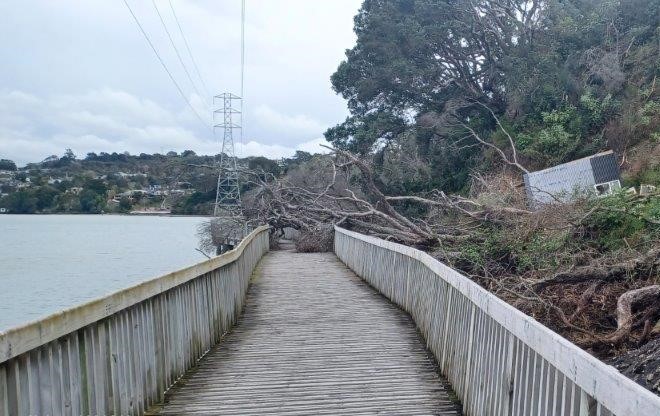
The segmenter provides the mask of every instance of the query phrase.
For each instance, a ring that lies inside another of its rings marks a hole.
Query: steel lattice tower
[[[224,93],[214,97],[214,104],[222,99],[223,108],[214,110],[214,129],[223,129],[223,138],[220,159],[214,212],[214,216],[244,224],[245,220],[243,215],[239,185],[237,163],[234,145],[234,130],[241,131],[242,113],[236,108],[235,103],[240,108],[241,97],[231,93]],[[221,123],[215,124],[217,114],[222,114],[223,118]]]

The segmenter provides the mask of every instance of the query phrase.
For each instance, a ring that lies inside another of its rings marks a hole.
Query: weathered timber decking
[[[332,254],[303,254],[286,251],[268,253],[257,267],[242,315],[237,324],[216,347],[212,350],[166,394],[164,406],[152,409],[155,414],[224,414],[228,415],[269,414],[292,415],[327,414],[460,415],[459,407],[451,400],[447,383],[439,374],[434,360],[427,350],[411,318],[362,281]]]

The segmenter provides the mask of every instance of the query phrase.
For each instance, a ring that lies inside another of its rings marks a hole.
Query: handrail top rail
[[[144,281],[134,285],[69,308],[64,309],[42,318],[0,332],[0,364],[28,351],[48,343],[141,302],[211,271],[234,262],[241,256],[244,250],[256,236],[270,228],[267,224],[258,227],[245,237],[237,247],[226,253],[167,274]]]
[[[597,359],[568,340],[502,300],[462,274],[422,251],[411,247],[348,230],[335,225],[335,232],[357,239],[420,261],[440,278],[466,297],[476,306],[549,362],[558,370],[567,376],[582,389],[615,414],[620,415],[630,414],[629,408],[642,409],[646,415],[660,415],[660,397],[623,375],[615,368]]]

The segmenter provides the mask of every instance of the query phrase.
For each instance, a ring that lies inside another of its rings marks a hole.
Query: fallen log
[[[645,254],[616,264],[603,266],[582,266],[569,271],[560,272],[550,278],[536,282],[533,285],[535,290],[540,290],[552,285],[563,284],[575,284],[598,280],[605,281],[613,281],[631,274],[643,269],[653,267],[660,267],[660,248],[650,250]]]
[[[650,302],[652,303],[660,301],[660,285],[653,285],[628,291],[623,294],[618,298],[617,305],[617,329],[603,341],[615,344],[622,342],[627,335],[631,332],[634,323],[633,314],[633,308],[638,304]]]

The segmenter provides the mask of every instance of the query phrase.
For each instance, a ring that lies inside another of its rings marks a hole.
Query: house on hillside
[[[607,151],[542,170],[525,174],[523,176],[527,197],[530,205],[536,205],[550,203],[559,201],[563,202],[568,201],[576,195],[592,192],[598,195],[608,195],[621,188],[619,168],[615,154],[611,151]]]

